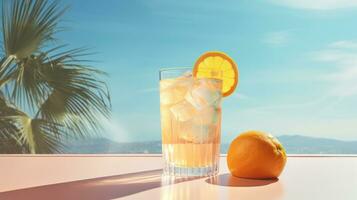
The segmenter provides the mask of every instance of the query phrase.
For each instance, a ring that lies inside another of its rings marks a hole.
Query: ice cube
[[[193,83],[194,80],[191,72],[187,72],[185,73],[181,76],[175,79],[176,81],[175,86],[183,87],[188,88],[192,87]]]
[[[205,108],[204,109],[197,112],[197,116],[196,114],[193,119],[193,123],[198,125],[202,124],[203,125],[217,124],[221,117],[221,108],[213,107],[214,106],[210,106]]]
[[[197,112],[195,108],[189,103],[185,101],[180,101],[182,102],[177,103],[174,105],[170,107],[170,110],[174,116],[176,120],[181,121],[187,121],[193,118],[196,114]]]
[[[214,85],[216,84],[213,79],[200,79],[195,82],[195,83],[185,96],[186,101],[187,101],[193,105],[196,109],[200,110],[208,106],[219,106],[221,98],[221,90],[218,86]]]
[[[183,100],[186,93],[187,92],[182,90],[182,89],[177,88],[173,88],[171,89],[167,89],[163,91],[160,91],[160,103],[163,105],[168,105],[177,103]]]
[[[168,79],[164,80],[161,80],[160,83],[160,90],[165,90],[171,87],[177,80],[173,79]]]
[[[212,125],[195,124],[190,121],[191,122],[187,123],[181,127],[181,132],[179,138],[180,136],[181,141],[199,144],[200,143],[205,143],[215,141],[217,137],[218,126]]]
[[[185,77],[184,76],[174,79],[169,79],[160,81],[160,102],[162,105],[166,105],[175,104],[183,100],[185,95],[189,89],[192,85],[193,80],[192,77]]]

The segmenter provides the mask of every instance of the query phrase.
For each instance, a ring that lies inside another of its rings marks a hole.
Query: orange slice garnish
[[[238,84],[239,76],[237,65],[232,58],[231,58],[226,54],[222,52],[206,52],[198,58],[194,66],[193,71],[193,76],[199,78],[211,78],[218,79],[222,80],[222,96],[224,97],[228,96],[233,93],[236,88]]]

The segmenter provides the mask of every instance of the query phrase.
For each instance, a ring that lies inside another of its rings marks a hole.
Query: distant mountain
[[[65,150],[64,148],[64,153],[72,153],[77,154],[75,153],[88,154],[110,154],[121,153],[125,154],[146,153],[161,153],[161,141],[157,141],[135,142],[127,142],[119,143],[106,138],[89,138],[91,139],[79,140],[75,140],[67,143]]]
[[[333,139],[323,138],[308,137],[299,135],[284,135],[277,138],[283,145],[286,149],[287,153],[294,154],[357,154],[357,141],[346,141]]]
[[[91,138],[91,139],[72,141],[67,143],[67,148],[65,149],[65,153],[71,153],[96,154],[94,153],[103,154],[110,154],[121,153],[125,154],[144,153],[161,153],[161,141],[135,142],[131,142],[119,143],[106,138]],[[277,138],[279,139],[286,149],[287,153],[292,154],[357,154],[357,141],[346,141],[331,139],[310,137],[298,135],[284,135]],[[226,153],[230,144],[224,143],[221,146],[221,152]]]

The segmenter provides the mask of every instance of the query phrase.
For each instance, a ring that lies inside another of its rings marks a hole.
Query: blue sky
[[[196,58],[205,51],[214,50],[224,51],[237,61],[240,72],[240,85],[234,94],[224,99],[223,110],[222,141],[229,141],[243,131],[253,129],[265,130],[275,135],[292,134],[353,140],[357,140],[357,53],[357,27],[355,21],[357,17],[357,0],[289,0],[281,1],[275,0],[241,1],[183,0],[179,1],[165,0],[107,0],[100,3],[96,0],[66,1],[62,3],[72,5],[62,24],[71,28],[67,31],[59,34],[59,38],[74,47],[81,46],[91,47],[97,54],[91,58],[98,61],[95,66],[109,73],[107,80],[111,91],[113,110],[113,119],[107,125],[106,136],[118,141],[130,141],[157,140],[161,138],[159,115],[158,70],[163,67],[192,66]]]

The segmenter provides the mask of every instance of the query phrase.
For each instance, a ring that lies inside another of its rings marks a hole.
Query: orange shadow
[[[223,186],[238,187],[254,187],[268,185],[276,182],[278,181],[277,177],[276,179],[248,179],[235,177],[229,174],[229,173],[225,173],[227,174],[224,174],[216,176],[206,179],[206,182],[211,184]]]

